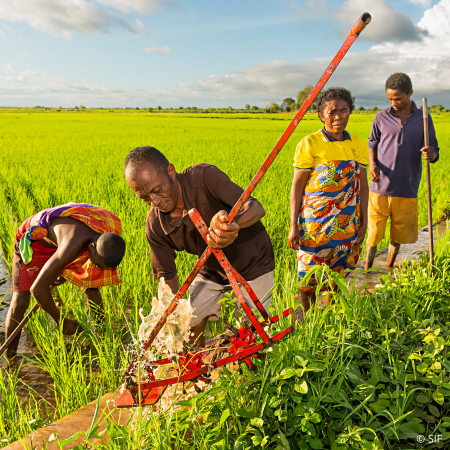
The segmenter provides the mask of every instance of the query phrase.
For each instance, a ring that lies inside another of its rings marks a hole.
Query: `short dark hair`
[[[407,74],[403,73],[393,73],[386,81],[385,86],[385,90],[390,89],[395,90],[399,90],[407,94],[411,93],[412,87],[412,83],[410,78]]]
[[[99,256],[101,256],[106,266],[110,268],[114,268],[118,266],[122,260],[125,253],[126,246],[125,242],[122,237],[114,233],[103,233],[97,241],[96,246]]]
[[[329,88],[321,93],[318,102],[318,113],[322,113],[327,103],[332,100],[339,98],[345,100],[347,103],[351,113],[354,109],[354,105],[352,96],[350,91],[344,88]]]
[[[137,166],[143,163],[148,163],[158,171],[167,174],[168,172],[169,161],[167,159],[160,151],[153,147],[147,146],[137,147],[130,151],[126,158],[124,167],[126,171],[129,165],[132,170],[131,175],[133,178],[136,172]]]

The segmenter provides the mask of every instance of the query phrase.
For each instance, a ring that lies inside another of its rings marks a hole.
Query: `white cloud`
[[[110,28],[117,27],[133,32],[133,28],[123,19],[110,12],[102,10],[93,3],[82,0],[0,0],[0,18],[15,22],[26,22],[35,29],[54,35],[61,35],[66,39],[70,38],[72,32],[87,33],[107,33]]]
[[[164,46],[158,47],[152,47],[144,48],[143,51],[147,53],[170,53],[171,49],[169,46],[165,45]]]
[[[149,34],[145,26],[142,22],[137,19],[136,22],[136,26],[138,33],[143,35],[147,35]]]
[[[304,3],[304,5],[298,4],[295,0],[291,0],[287,5],[290,10],[300,19],[309,19],[313,16],[320,16],[327,15],[329,8],[326,0],[309,0]]]
[[[27,55],[27,51],[21,51],[20,53],[19,51],[19,56],[22,57],[26,57]]]
[[[448,26],[450,19],[450,0],[442,0],[437,4],[424,12],[423,17],[415,27],[420,29],[421,41],[387,42],[375,45],[367,51],[351,52],[347,54],[330,80],[327,86],[344,86],[351,90],[359,105],[368,106],[387,104],[384,92],[384,83],[387,77],[395,72],[405,72],[411,76],[416,98],[427,96],[431,101],[450,106],[450,30]],[[199,99],[235,99],[241,102],[249,100],[261,104],[282,99],[288,96],[295,96],[298,91],[308,84],[315,84],[331,60],[331,57],[318,59],[305,63],[289,63],[285,61],[273,61],[245,68],[224,76],[213,76],[201,78],[195,81],[179,84],[179,94],[184,97],[191,97]],[[371,29],[373,22],[364,30],[362,35]],[[359,8],[358,14],[365,8]]]
[[[424,6],[426,7],[430,5],[431,4],[431,0],[408,0],[412,3]]]
[[[127,14],[131,12],[135,12],[143,14],[148,14],[152,12],[157,9],[164,9],[178,7],[178,0],[97,0],[98,3],[111,7],[117,10],[122,14]]]
[[[107,33],[114,28],[118,28],[134,33],[148,34],[143,23],[137,20],[134,28],[122,15],[134,12],[147,15],[157,9],[177,7],[177,0],[98,0],[94,1],[82,0],[0,0],[0,18],[12,22],[25,22],[35,29],[54,35],[60,35],[69,40],[73,32],[84,33]],[[10,27],[4,24],[3,28],[8,31]]]
[[[149,104],[156,103],[155,94],[143,89],[127,87],[120,88],[103,85],[85,80],[78,81],[54,76],[48,73],[26,70],[13,77],[11,76],[0,77],[0,95],[3,104],[16,105],[21,105],[43,104],[56,106],[60,104],[69,105],[83,104],[93,106],[141,105],[143,101]]]
[[[343,25],[345,31],[353,25],[357,18],[362,12],[367,11],[372,15],[372,21],[361,36],[365,39],[376,41],[393,41],[397,42],[408,41],[420,41],[426,31],[413,24],[410,14],[398,11],[384,0],[346,0],[337,12],[337,18]]]
[[[13,67],[11,63],[7,63],[6,66],[6,70],[8,71],[12,71],[13,69]]]

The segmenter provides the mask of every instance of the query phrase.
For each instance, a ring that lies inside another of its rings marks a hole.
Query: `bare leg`
[[[368,246],[366,248],[366,252],[365,265],[364,269],[367,270],[371,268],[372,268],[373,264],[376,254],[377,250],[377,246],[372,246],[374,247]]]
[[[400,248],[400,244],[395,243],[391,239],[388,252],[388,257],[386,261],[386,265],[389,267],[393,267],[397,256],[399,252]]]
[[[205,341],[204,330],[205,330],[208,319],[208,317],[205,317],[199,324],[192,327],[191,326],[190,332],[191,330],[191,335],[189,339],[189,343],[192,345],[194,344],[198,347],[202,348],[205,347]]]
[[[105,320],[105,316],[103,306],[102,298],[100,290],[97,288],[88,288],[85,290],[85,294],[88,300],[89,308],[92,316],[96,324],[100,325],[104,324]]]
[[[20,292],[14,292],[12,298],[10,306],[7,315],[5,325],[5,341],[12,333],[16,329],[17,325],[21,322],[29,305],[30,301],[30,291],[24,291]],[[17,348],[19,343],[20,337],[20,333],[13,341],[9,347],[6,354],[8,359],[14,357],[17,353]]]

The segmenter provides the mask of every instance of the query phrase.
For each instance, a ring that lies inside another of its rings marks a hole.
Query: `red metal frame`
[[[196,262],[194,267],[175,297],[142,346],[139,355],[135,357],[125,372],[125,377],[131,377],[136,362],[149,347],[165,323],[168,317],[174,310],[209,257],[213,253],[224,270],[241,306],[250,320],[252,327],[245,329],[234,330],[234,336],[228,339],[230,346],[226,348],[230,356],[208,364],[203,364],[203,359],[207,351],[216,349],[224,343],[218,343],[194,352],[181,352],[178,356],[178,376],[155,381],[152,370],[149,371],[150,382],[137,384],[129,382],[128,387],[115,402],[118,407],[152,404],[159,399],[167,385],[199,379],[203,381],[209,380],[202,375],[217,368],[235,361],[246,362],[249,367],[254,367],[249,358],[257,356],[259,351],[271,345],[293,331],[293,325],[270,338],[262,327],[280,320],[279,316],[270,318],[251,287],[230,264],[223,252],[209,246]],[[364,13],[353,27],[339,50],[316,85],[290,123],[248,186],[230,212],[228,223],[231,223],[271,165],[313,102],[353,43],[362,31],[371,21],[370,13]],[[188,214],[203,238],[207,241],[208,228],[196,209],[191,209]],[[263,317],[263,322],[259,322],[246,302],[242,294],[239,284],[244,288]],[[154,361],[153,365],[172,364],[170,359]],[[282,318],[293,313],[292,308],[282,312]],[[256,342],[258,337],[262,339],[263,343]]]

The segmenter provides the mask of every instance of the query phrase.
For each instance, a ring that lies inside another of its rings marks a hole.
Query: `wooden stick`
[[[433,232],[432,207],[431,198],[431,191],[430,168],[430,162],[428,158],[426,162],[427,194],[428,216],[429,242],[430,262],[430,268],[432,277],[434,274],[434,255]],[[428,116],[427,99],[423,97],[423,112],[424,134],[424,146],[428,147],[429,145]]]
[[[15,329],[0,348],[0,358],[3,353],[9,346],[16,337],[21,331],[28,322],[33,314],[37,311],[39,307],[40,306],[37,302]]]

